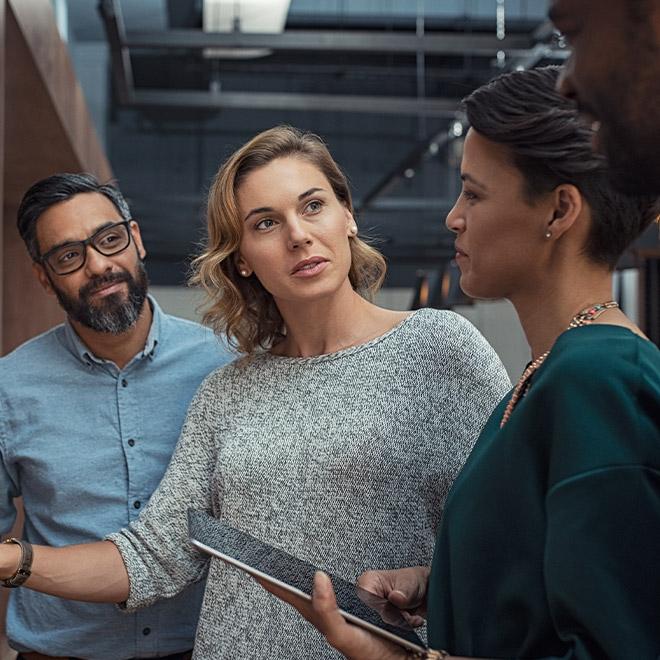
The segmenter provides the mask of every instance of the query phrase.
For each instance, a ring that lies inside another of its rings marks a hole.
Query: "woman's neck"
[[[287,336],[271,350],[272,354],[293,357],[307,357],[332,353],[359,344],[364,343],[386,332],[408,315],[408,312],[395,312],[377,307],[363,298],[355,292],[347,281],[347,285],[331,297],[305,302],[278,301],[278,307],[283,318]]]
[[[612,274],[604,269],[596,268],[586,268],[580,272],[575,268],[569,277],[563,277],[558,273],[554,277],[548,277],[540,287],[534,287],[509,297],[517,312],[531,350],[532,359],[536,359],[545,352],[551,349],[558,336],[567,329],[572,319],[576,314],[592,305],[612,300]],[[632,328],[636,327],[617,308],[605,312],[594,322],[599,323],[610,323]]]

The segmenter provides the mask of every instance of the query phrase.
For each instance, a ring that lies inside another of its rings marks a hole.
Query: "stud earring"
[[[352,225],[350,228],[350,231],[351,235],[355,236],[357,234],[358,230],[357,226],[356,225]]]
[[[249,274],[247,270],[243,269],[241,271],[240,269],[240,273],[243,277],[247,277]]]
[[[550,230],[549,230],[545,232],[545,237],[549,239],[550,238],[552,237],[552,234]]]

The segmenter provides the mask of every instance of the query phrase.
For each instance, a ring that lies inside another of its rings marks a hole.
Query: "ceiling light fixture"
[[[204,32],[237,33],[278,34],[284,31],[291,0],[203,0],[203,28]],[[203,55],[208,58],[249,59],[261,57],[271,54],[272,50],[260,48],[206,48]]]

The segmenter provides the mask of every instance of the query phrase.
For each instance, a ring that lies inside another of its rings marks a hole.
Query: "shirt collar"
[[[156,353],[158,345],[160,341],[163,312],[154,298],[150,294],[147,297],[152,310],[152,323],[143,350],[134,357],[129,364],[131,364],[135,361],[146,357],[153,359]],[[106,364],[108,361],[94,355],[90,349],[84,344],[67,318],[64,324],[64,338],[67,348],[81,361],[90,367],[93,361],[98,364]]]

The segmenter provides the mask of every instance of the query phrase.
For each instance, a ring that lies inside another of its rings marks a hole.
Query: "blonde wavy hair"
[[[207,212],[207,239],[205,248],[192,264],[191,285],[201,287],[206,295],[206,301],[202,304],[203,322],[211,327],[219,334],[226,334],[231,344],[240,351],[249,354],[261,349],[268,349],[284,337],[285,331],[283,320],[272,296],[261,284],[255,276],[243,277],[238,273],[235,257],[240,247],[244,224],[240,215],[237,196],[241,183],[249,173],[279,158],[294,156],[308,161],[324,174],[331,186],[336,197],[353,214],[353,205],[347,179],[333,159],[321,138],[316,135],[287,126],[278,126],[259,134],[240,148],[220,167],[209,192]],[[351,262],[349,280],[354,290],[371,301],[382,284],[386,270],[385,260],[378,251],[356,236],[350,238]]]

